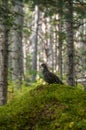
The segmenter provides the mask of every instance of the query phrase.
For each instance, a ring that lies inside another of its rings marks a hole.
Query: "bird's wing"
[[[59,79],[54,73],[50,72],[50,76],[51,78],[57,80],[55,79]]]
[[[61,83],[62,85],[62,82],[59,78],[59,77],[54,74],[55,73],[50,72],[50,77],[53,81],[57,83]]]

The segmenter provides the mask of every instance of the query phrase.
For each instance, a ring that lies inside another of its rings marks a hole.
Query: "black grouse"
[[[44,80],[48,83],[51,84],[55,83],[59,84],[63,84],[61,80],[53,73],[49,71],[47,65],[44,63],[40,65],[43,67],[43,72],[42,70]]]

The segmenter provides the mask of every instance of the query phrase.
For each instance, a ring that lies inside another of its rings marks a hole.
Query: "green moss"
[[[71,87],[70,86],[58,85],[54,84],[52,85],[40,85],[36,87],[33,88],[35,89],[28,90],[25,93],[21,94],[14,99],[6,105],[1,107],[0,108],[0,130],[86,130],[86,92],[80,89]]]

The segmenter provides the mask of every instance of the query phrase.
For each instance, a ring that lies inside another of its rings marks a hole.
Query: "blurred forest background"
[[[23,0],[0,0],[0,105],[4,105],[7,101],[7,92],[12,90],[13,92],[15,87],[18,89],[22,89],[22,84],[25,83],[25,86],[34,83],[38,82],[42,82],[42,76],[40,67],[41,63],[47,63],[51,71],[57,74],[63,82],[69,84],[67,85],[75,86],[79,83],[86,85],[86,0]],[[8,86],[11,86],[9,91]]]

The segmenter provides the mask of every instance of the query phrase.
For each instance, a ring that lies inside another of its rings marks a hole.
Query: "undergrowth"
[[[12,99],[7,105],[0,107],[0,130],[86,130],[86,91],[85,93],[82,89],[70,87],[71,86],[52,84],[54,85],[39,85],[37,86],[32,89],[27,89],[27,91]]]

